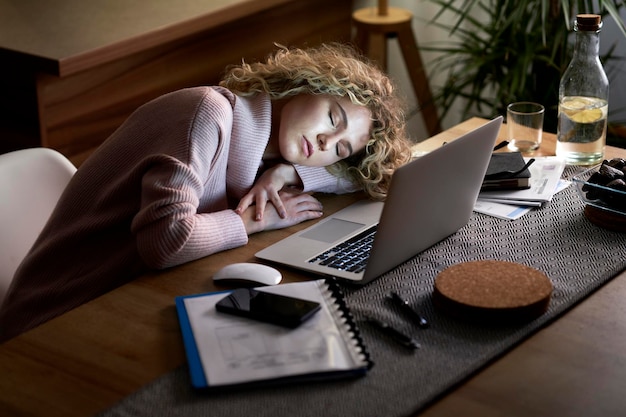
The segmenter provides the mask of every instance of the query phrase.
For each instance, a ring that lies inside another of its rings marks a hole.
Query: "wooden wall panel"
[[[351,1],[317,0],[288,3],[178,41],[168,43],[97,67],[64,77],[43,73],[35,74],[39,133],[39,143],[44,146],[55,148],[79,164],[129,116],[138,106],[164,93],[189,86],[217,84],[226,65],[240,62],[242,58],[249,60],[261,59],[275,49],[274,42],[290,46],[316,45],[328,41],[350,41]]]

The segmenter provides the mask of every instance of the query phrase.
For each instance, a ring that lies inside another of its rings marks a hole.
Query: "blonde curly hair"
[[[359,184],[371,198],[380,200],[385,199],[394,170],[410,160],[410,142],[406,134],[404,104],[396,94],[394,85],[387,75],[348,45],[334,43],[308,49],[291,49],[280,46],[266,61],[230,67],[220,84],[240,96],[251,96],[266,92],[272,100],[300,94],[324,94],[350,98],[352,103],[367,107],[372,114],[372,127],[369,140],[364,151],[327,167],[331,173],[345,177]]]

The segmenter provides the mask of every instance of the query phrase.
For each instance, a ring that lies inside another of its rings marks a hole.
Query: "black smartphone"
[[[235,290],[229,295],[219,301],[216,305],[217,311],[275,324],[290,328],[295,328],[310,318],[321,309],[320,303],[315,302],[292,297],[264,292],[253,289],[245,288]]]

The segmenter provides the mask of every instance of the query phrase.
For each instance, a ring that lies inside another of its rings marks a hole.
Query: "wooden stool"
[[[380,1],[378,7],[360,9],[354,12],[352,17],[356,27],[355,44],[371,59],[379,64],[383,70],[387,71],[387,39],[397,37],[402,53],[423,117],[428,133],[432,136],[441,131],[440,121],[433,100],[428,81],[419,52],[417,42],[411,25],[412,13],[406,9],[387,7],[386,1]]]

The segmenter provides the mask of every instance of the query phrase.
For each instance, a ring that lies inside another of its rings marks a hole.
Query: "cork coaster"
[[[585,216],[589,221],[598,226],[610,230],[620,232],[626,232],[626,215],[622,215],[606,210],[601,209],[590,205],[586,205],[584,211]]]
[[[545,274],[533,268],[512,262],[487,260],[462,263],[450,267],[439,273],[435,280],[433,300],[436,307],[455,317],[486,323],[509,323],[529,321],[540,316],[547,310],[552,292],[552,284]]]

